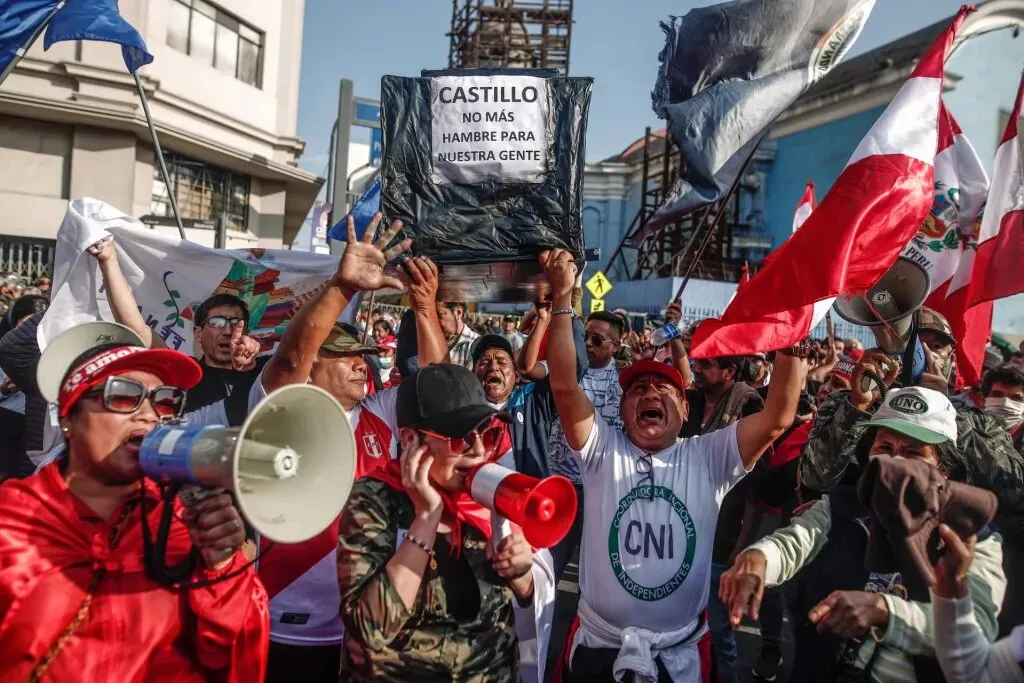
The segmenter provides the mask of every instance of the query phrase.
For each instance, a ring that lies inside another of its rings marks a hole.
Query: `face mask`
[[[986,398],[984,404],[984,410],[995,418],[1005,429],[1010,430],[1014,429],[1024,422],[1024,402],[1008,398]]]
[[[391,369],[394,365],[394,359],[389,357],[390,358],[378,358],[377,361],[380,368],[385,369]]]

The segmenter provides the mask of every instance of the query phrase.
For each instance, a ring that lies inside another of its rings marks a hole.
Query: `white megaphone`
[[[339,403],[324,390],[306,384],[279,388],[258,404],[241,427],[192,426],[185,424],[162,425],[149,432],[140,448],[140,468],[152,479],[233,491],[244,518],[265,538],[279,543],[298,543],[317,536],[338,517],[353,485],[355,470],[355,443],[352,428]]]
[[[558,544],[571,529],[576,515],[577,505],[576,489],[570,480],[560,475],[555,475],[540,479],[516,472],[494,463],[486,463],[471,470],[466,476],[466,486],[475,501],[508,519],[522,528],[526,540],[535,548],[549,548]]]
[[[890,356],[901,356],[906,350],[915,330],[915,315],[924,303],[930,291],[930,281],[927,271],[916,262],[901,256],[894,264],[864,296],[840,297],[835,300],[834,309],[839,317],[852,323],[869,327],[873,334],[880,349]],[[924,369],[925,360],[922,346],[918,343],[913,352],[913,370],[915,375]]]

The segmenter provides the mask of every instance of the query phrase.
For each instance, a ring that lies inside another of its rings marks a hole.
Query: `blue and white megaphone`
[[[864,296],[840,297],[835,300],[834,309],[839,317],[852,323],[869,327],[874,335],[879,348],[893,359],[901,359],[904,367],[910,366],[910,383],[916,382],[925,371],[927,362],[923,347],[916,334],[915,314],[923,305],[930,291],[930,277],[923,267],[908,258],[900,257],[895,263]],[[864,378],[868,385],[863,387],[866,392],[870,389],[870,379]]]
[[[142,472],[154,480],[189,484],[180,494],[187,504],[201,498],[210,490],[233,490],[240,512],[263,538],[282,543],[298,543],[317,536],[338,517],[354,482],[356,449],[352,428],[339,403],[325,391],[310,385],[292,385],[274,391],[253,410],[241,427],[195,426],[184,424],[162,425],[152,430],[144,439],[139,453]]]

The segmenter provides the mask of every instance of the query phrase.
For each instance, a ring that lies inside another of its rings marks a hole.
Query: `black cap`
[[[495,334],[485,334],[474,341],[470,349],[472,361],[475,365],[481,355],[489,348],[498,348],[505,351],[514,358],[514,353],[511,344],[503,335]]]
[[[480,382],[474,374],[463,366],[448,364],[432,364],[421,369],[399,384],[397,398],[397,424],[399,428],[425,428],[450,438],[462,437],[489,417],[497,417],[507,422],[511,421],[508,414],[490,406]]]

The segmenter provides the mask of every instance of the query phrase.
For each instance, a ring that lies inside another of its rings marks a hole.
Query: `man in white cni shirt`
[[[709,668],[709,638],[703,613],[709,597],[711,555],[719,506],[726,493],[747,473],[776,438],[792,423],[807,370],[806,345],[780,352],[764,410],[717,432],[684,440],[676,439],[687,414],[683,377],[672,367],[652,360],[635,363],[620,374],[622,430],[596,418],[593,405],[576,381],[570,298],[577,268],[570,253],[558,249],[543,253],[540,260],[552,290],[553,305],[549,347],[550,377],[559,419],[583,478],[584,530],[581,544],[579,613],[562,664],[564,681],[625,681],[631,671],[638,682],[696,683]]]

